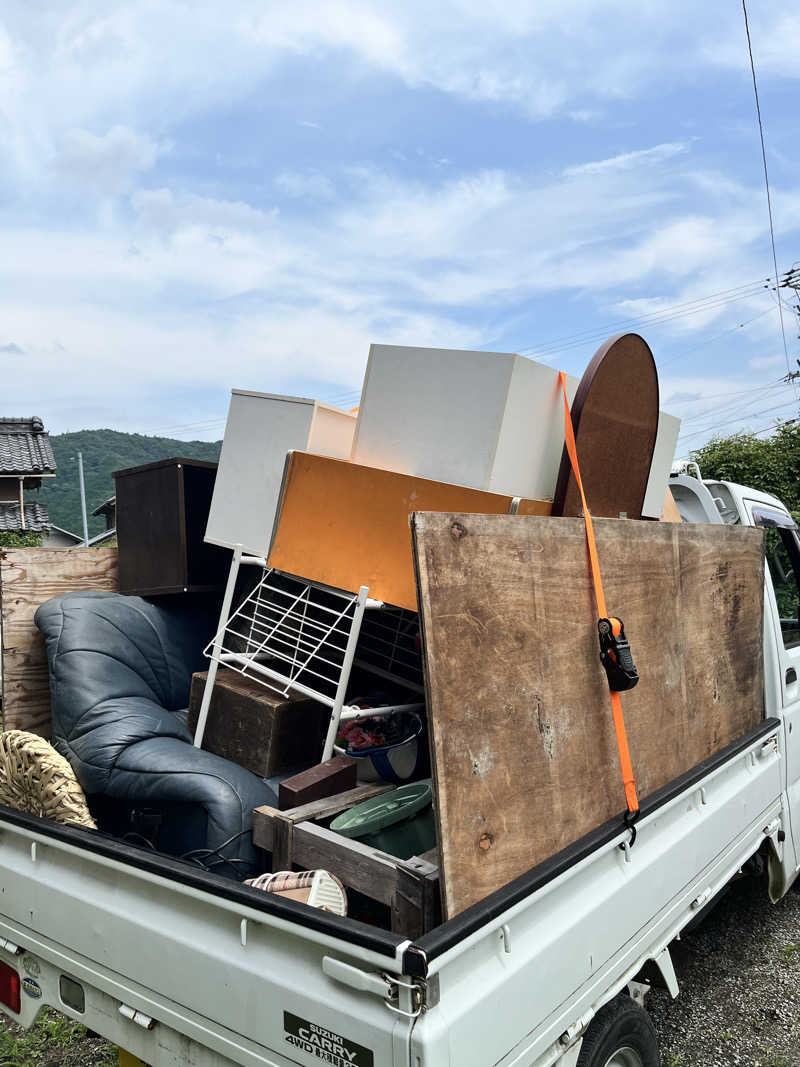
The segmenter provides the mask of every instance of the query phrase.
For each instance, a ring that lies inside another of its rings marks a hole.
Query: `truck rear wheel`
[[[627,996],[620,996],[600,1010],[590,1025],[583,1039],[577,1067],[660,1067],[660,1058],[656,1034],[651,1020],[647,1012]]]

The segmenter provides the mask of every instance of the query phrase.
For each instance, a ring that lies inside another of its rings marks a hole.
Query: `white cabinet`
[[[270,545],[287,452],[291,450],[305,450],[336,458],[349,459],[356,420],[354,415],[309,399],[238,390],[233,390],[205,538],[208,542],[229,547],[241,543],[246,552],[265,557]]]
[[[351,458],[357,463],[514,496],[541,499],[552,499],[563,445],[564,409],[556,370],[515,354],[381,345],[371,345]],[[568,396],[571,403],[578,381],[568,376]]]
[[[649,478],[642,509],[643,517],[660,518],[664,506],[664,502],[680,428],[681,420],[660,410],[658,429]]]

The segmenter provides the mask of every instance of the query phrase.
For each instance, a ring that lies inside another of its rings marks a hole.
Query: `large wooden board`
[[[466,510],[482,513],[509,513],[514,498],[302,452],[292,452],[289,458],[280,502],[275,536],[268,560],[270,567],[355,593],[363,585],[368,586],[371,597],[414,611],[417,603],[408,517],[416,510]],[[526,499],[517,502],[519,514],[550,514],[550,501]]]
[[[118,585],[116,548],[49,549],[29,548],[0,550],[0,606],[2,610],[2,664],[3,728],[28,730],[49,738],[51,731],[49,679],[44,641],[34,622],[36,609],[48,599],[65,592],[92,589],[116,592]]]
[[[606,679],[599,661],[595,608],[581,518],[415,514],[413,521],[445,911],[449,918],[625,810]],[[596,533],[609,610],[623,619],[642,681],[622,699],[640,798],[648,795],[754,727],[762,718],[763,531],[743,528],[598,519]]]

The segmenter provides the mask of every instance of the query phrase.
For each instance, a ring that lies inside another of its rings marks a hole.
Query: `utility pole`
[[[84,545],[87,548],[89,542],[86,503],[82,453],[78,452],[77,457],[78,461],[79,481],[83,529]]]
[[[790,289],[794,293],[794,298],[797,302],[790,306],[798,319],[798,327],[800,327],[800,264],[796,263],[781,278],[775,290],[779,301],[781,301],[780,288]],[[788,384],[795,384],[795,396],[797,396],[797,384],[800,379],[800,369],[794,371],[789,371],[782,381]],[[800,368],[800,359],[796,359],[796,365]],[[800,332],[798,332],[798,339],[800,339]]]
[[[798,302],[791,306],[798,318],[798,326],[800,326],[800,264],[795,263],[790,270],[783,275],[779,283],[778,288],[787,288],[792,290],[794,294],[794,299]],[[779,292],[778,296],[780,300]]]

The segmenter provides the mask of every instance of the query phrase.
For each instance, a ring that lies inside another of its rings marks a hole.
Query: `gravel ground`
[[[800,894],[792,891],[776,906],[770,905],[763,882],[752,877],[734,884],[706,921],[672,948],[681,995],[673,1002],[666,993],[655,989],[646,1001],[661,1041],[663,1067],[800,1067]],[[88,1035],[85,1030],[51,1011],[41,1015],[36,1027],[27,1035],[6,1021],[0,1024],[0,1067],[109,1067],[116,1062],[116,1050],[101,1039]]]
[[[653,990],[645,1003],[655,1023],[661,1045],[662,1067],[800,1067],[800,893],[792,891],[777,905],[770,904],[763,881],[751,877],[735,883],[704,923],[673,946],[673,954],[681,995],[673,1002],[665,992]]]

